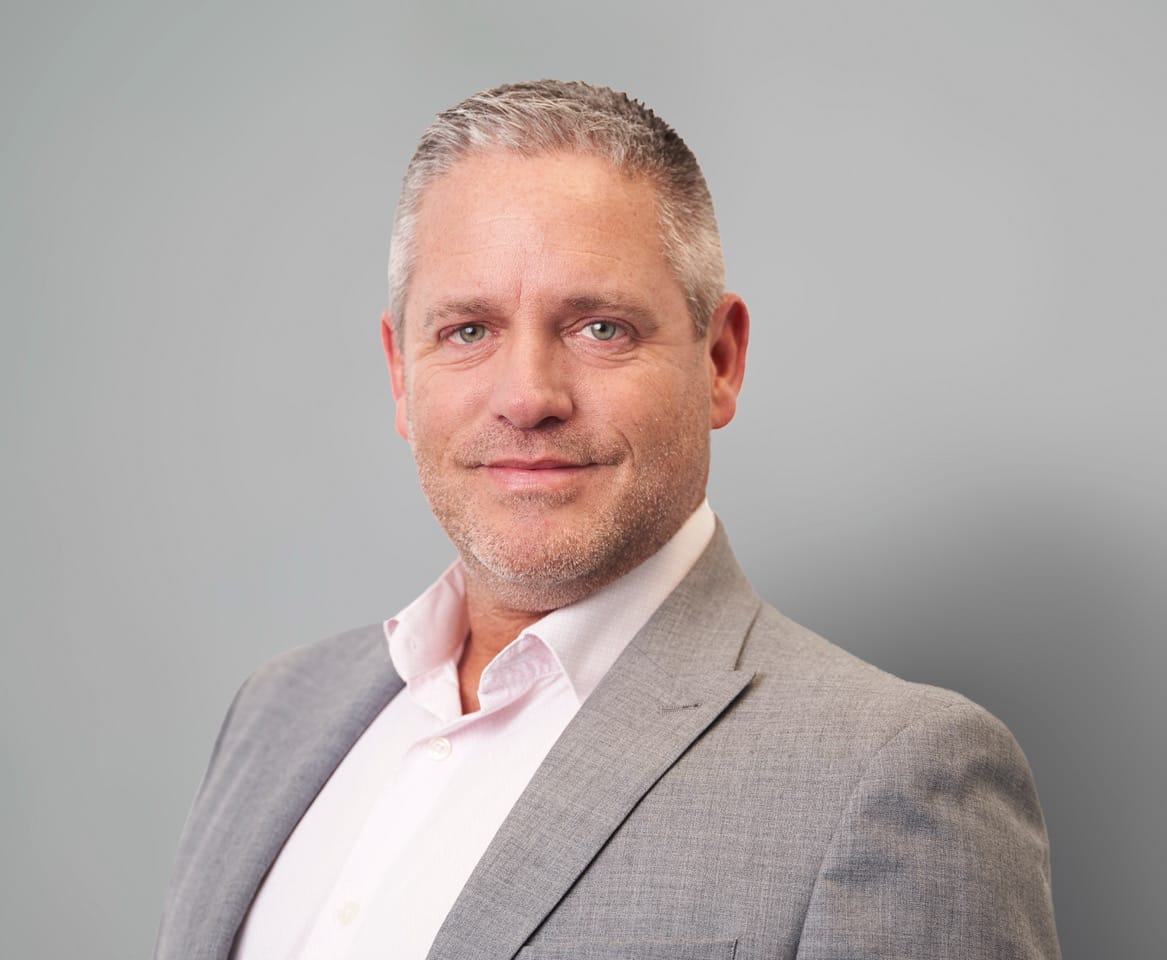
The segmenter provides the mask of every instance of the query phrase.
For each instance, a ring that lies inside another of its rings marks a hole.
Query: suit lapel
[[[733,558],[720,524],[710,545],[689,574],[626,649],[551,750],[480,860],[434,941],[429,960],[510,960],[555,906],[642,797],[748,684],[753,674],[732,669],[760,603]]]

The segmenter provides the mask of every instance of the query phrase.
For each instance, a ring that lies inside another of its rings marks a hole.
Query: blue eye
[[[461,343],[468,344],[479,342],[486,336],[486,329],[484,325],[478,324],[467,324],[456,329],[451,335],[452,338]]]
[[[588,324],[584,329],[588,331],[591,338],[601,341],[608,341],[616,337],[619,333],[620,329],[616,324],[609,321],[595,321]]]

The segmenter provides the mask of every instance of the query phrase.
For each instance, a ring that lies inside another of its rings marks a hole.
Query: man
[[[1044,826],[1028,767],[1016,744],[998,721],[956,694],[892,679],[782,617],[753,594],[705,500],[710,431],[730,422],[743,377],[749,318],[740,297],[726,293],[713,207],[695,159],[675,133],[643,106],[602,87],[545,82],[496,88],[446,111],[425,134],[407,173],[394,229],[384,339],[401,433],[412,445],[423,490],[460,560],[397,618],[280,657],[247,681],[232,705],[184,832],[157,947],[158,958],[578,958],[1057,957]]]

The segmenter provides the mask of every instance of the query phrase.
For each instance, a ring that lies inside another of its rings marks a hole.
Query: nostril
[[[573,409],[569,394],[544,391],[520,391],[499,400],[495,413],[515,426],[524,429],[531,429],[545,424],[562,422],[570,417]]]
[[[567,380],[554,363],[541,359],[527,363],[522,370],[513,365],[507,368],[507,373],[494,382],[492,392],[493,413],[522,429],[531,429],[548,422],[560,422],[569,418],[573,411],[572,393]]]

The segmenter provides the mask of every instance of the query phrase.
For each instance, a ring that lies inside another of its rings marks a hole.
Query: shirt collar
[[[393,618],[386,621],[384,627],[394,668],[407,683],[451,660],[457,661],[469,629],[465,600],[465,577],[462,561],[456,560],[426,591]]]
[[[532,637],[543,642],[555,654],[581,703],[589,696],[635,634],[686,575],[710,541],[715,528],[715,517],[706,499],[664,547],[633,570],[580,601],[551,612],[522,632],[503,653],[522,640],[525,647]],[[456,560],[429,589],[384,625],[392,663],[400,676],[410,685],[437,671],[446,675],[456,665],[469,628],[465,604],[465,575],[461,560]]]

